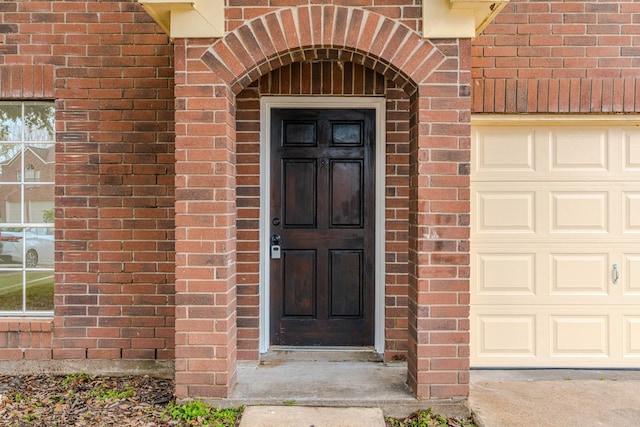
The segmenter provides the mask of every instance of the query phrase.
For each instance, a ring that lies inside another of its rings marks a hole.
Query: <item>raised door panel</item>
[[[530,175],[535,174],[536,170],[535,155],[535,133],[531,128],[511,127],[506,129],[500,128],[483,128],[475,132],[474,144],[472,152],[474,175],[479,176],[496,174]]]
[[[343,161],[331,161],[330,168],[330,193],[329,197],[330,203],[330,227],[345,227],[362,228],[364,220],[363,165],[362,161]]]
[[[317,146],[317,121],[284,121],[283,127],[284,129],[284,134],[282,144],[283,147],[313,147]]]
[[[640,131],[627,129],[623,131],[623,171],[630,173],[636,173],[640,172]]]
[[[576,253],[550,253],[551,265],[549,282],[549,295],[573,295],[574,297],[599,295],[604,296],[608,295],[609,291],[608,285],[609,281],[609,253],[589,253],[587,254],[578,252]]]
[[[623,316],[623,348],[624,356],[637,359],[640,358],[640,315]]]
[[[550,194],[550,231],[553,233],[609,233],[609,196],[608,192],[598,191],[574,190],[576,191],[552,191]]]
[[[640,233],[640,191],[625,191],[622,196],[623,200],[622,215],[623,215],[622,224],[623,233]],[[640,184],[638,184],[639,190],[640,188]]]
[[[353,122],[333,121],[331,125],[331,146],[345,146],[356,147],[364,145],[364,137],[363,124],[360,122]]]
[[[621,261],[620,270],[623,273],[619,279],[623,288],[623,295],[636,298],[640,297],[640,253],[636,252],[624,252],[620,257]],[[638,299],[636,303],[640,303],[640,299]]]
[[[477,274],[475,282],[476,290],[476,294],[480,296],[502,296],[525,295],[533,296],[536,292],[536,257],[535,253],[505,253],[485,252],[481,251],[475,255],[475,263],[473,266]]]
[[[576,127],[572,128],[559,128],[553,129],[551,133],[550,156],[549,163],[551,172],[605,172],[610,170],[609,161],[609,144],[608,131],[605,129],[587,129]]]
[[[317,254],[315,250],[285,250],[282,256],[283,281],[284,285],[283,306],[283,317],[299,317],[314,318],[316,314],[317,282],[316,283],[317,271],[317,264],[316,260]]]
[[[315,160],[289,159],[283,161],[283,172],[282,170],[284,190],[282,194],[284,211],[284,227],[291,227],[315,228],[317,223],[317,169]]]
[[[552,315],[550,324],[551,330],[550,334],[551,344],[551,357],[583,357],[587,356],[601,358],[609,355],[609,317],[605,315]]]
[[[526,190],[520,191],[509,190],[500,192],[494,191],[486,191],[479,189],[475,193],[474,201],[475,213],[475,221],[472,223],[476,233],[500,233],[535,234],[536,219],[535,192]]]
[[[334,318],[339,317],[361,317],[363,304],[363,255],[362,251],[356,250],[330,250],[330,317]]]
[[[477,330],[476,341],[478,357],[485,358],[493,358],[512,357],[520,359],[523,358],[533,358],[537,355],[536,344],[536,315],[506,314],[499,315],[495,314],[481,314],[472,316],[473,322],[477,323]]]

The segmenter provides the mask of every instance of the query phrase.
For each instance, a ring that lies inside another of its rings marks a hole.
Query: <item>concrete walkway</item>
[[[246,408],[241,419],[240,427],[386,427],[382,411],[378,408],[342,408],[308,407],[255,406]]]
[[[406,385],[406,363],[386,364],[347,352],[324,353],[304,352],[289,353],[281,352],[274,357],[264,359],[261,363],[243,362],[238,364],[237,385],[233,393],[227,400],[211,402],[225,407],[247,405],[246,411],[242,419],[241,427],[371,427],[384,426],[383,415],[398,418],[404,417],[417,410],[431,409],[445,416],[467,417],[472,413],[478,427],[556,427],[578,426],[640,427],[640,371],[582,370],[472,370],[469,401],[420,401],[414,398]]]
[[[591,427],[603,426],[610,427],[640,427],[640,371],[578,370],[561,370],[473,370],[471,376],[471,389],[469,405],[474,415],[478,427],[530,427],[534,426],[555,427],[580,426]]]
[[[236,387],[229,398],[211,403],[229,407],[244,405],[295,406],[345,408],[380,408],[385,415],[395,417],[404,417],[419,409],[424,409],[425,403],[416,399],[406,385],[407,369],[406,363],[396,363],[386,364],[376,361],[362,359],[357,353],[335,351],[327,357],[328,353],[298,352],[290,354],[283,352],[272,358],[264,358],[261,363],[251,362],[238,362]],[[449,416],[468,416],[470,412],[464,401],[447,400],[430,400],[428,405],[436,412]]]

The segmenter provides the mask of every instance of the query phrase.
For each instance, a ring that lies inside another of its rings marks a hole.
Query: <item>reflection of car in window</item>
[[[35,227],[17,231],[3,231],[1,237],[3,244],[0,254],[0,258],[5,262],[24,263],[25,268],[33,268],[39,266],[49,266],[53,264],[54,241],[53,228],[39,227]],[[22,244],[26,241],[26,245]]]

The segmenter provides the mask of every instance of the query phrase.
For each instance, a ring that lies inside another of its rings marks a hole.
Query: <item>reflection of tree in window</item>
[[[54,133],[54,112],[53,103],[45,102],[40,102],[26,103],[6,101],[7,102],[0,102],[0,141],[52,141]]]

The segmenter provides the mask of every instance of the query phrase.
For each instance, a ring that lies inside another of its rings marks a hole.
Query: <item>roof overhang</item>
[[[222,37],[224,33],[224,0],[137,0],[145,10],[171,38],[207,38]]]
[[[472,38],[479,34],[509,2],[509,0],[423,0],[423,37],[428,38]]]

